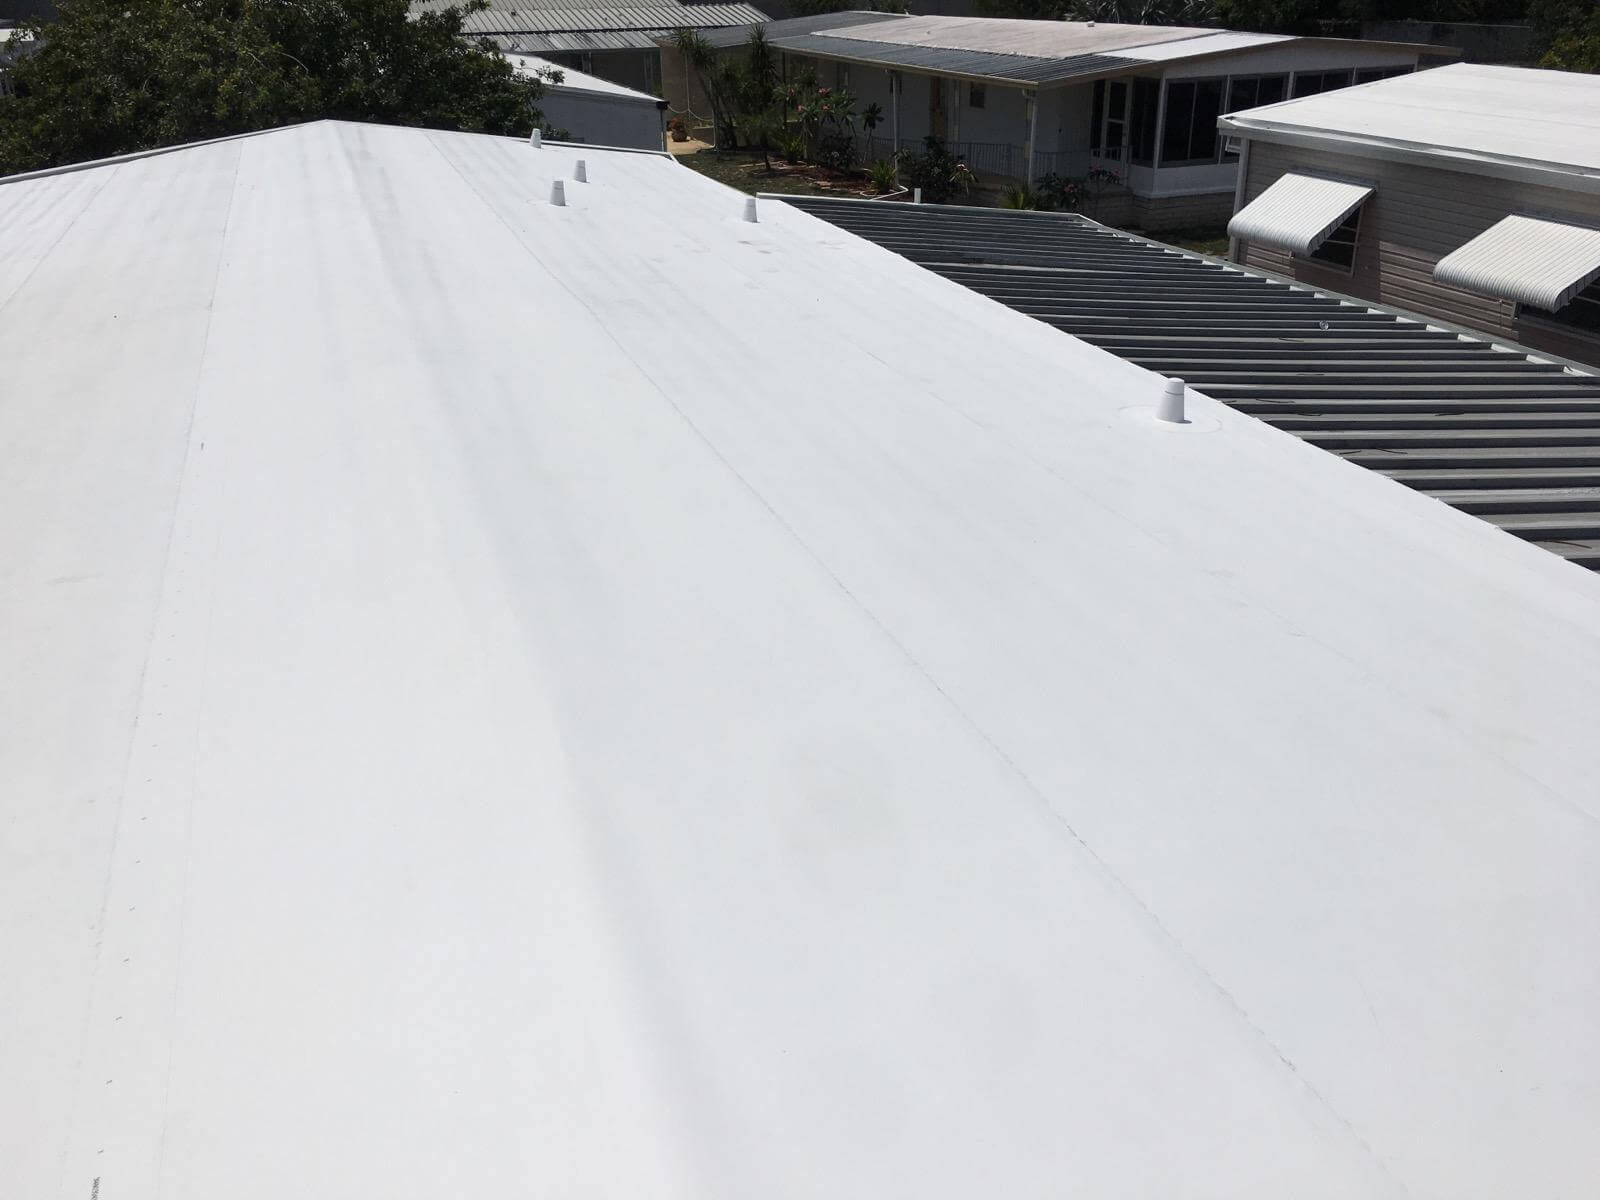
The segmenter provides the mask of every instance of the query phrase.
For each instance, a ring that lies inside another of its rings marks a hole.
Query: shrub
[[[974,179],[973,172],[959,156],[951,153],[940,139],[929,135],[924,141],[924,149],[920,152],[902,152],[900,160],[900,175],[902,184],[913,189],[921,188],[925,203],[947,203],[964,197],[970,192]]]
[[[847,133],[838,131],[822,133],[818,138],[815,156],[815,162],[822,167],[841,172],[850,170],[856,164],[856,149],[854,139]]]
[[[897,185],[897,165],[893,158],[871,163],[867,170],[876,194],[883,194],[894,190]]]

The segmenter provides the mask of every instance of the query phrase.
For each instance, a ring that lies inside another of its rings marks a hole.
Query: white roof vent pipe
[[[574,173],[574,181],[581,183],[587,183],[586,161],[580,158],[576,163]]]
[[[758,223],[757,203],[754,197],[745,199],[743,213],[743,220],[747,222],[754,223]]]
[[[1174,424],[1187,424],[1185,412],[1185,382],[1178,378],[1167,378],[1165,382],[1156,415],[1159,420]]]
[[[529,145],[536,150],[542,148],[542,133],[539,127],[535,126],[530,134]]]
[[[556,179],[551,182],[550,203],[554,206],[566,206],[564,183],[562,179]]]

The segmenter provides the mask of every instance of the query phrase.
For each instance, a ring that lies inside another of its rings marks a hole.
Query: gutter
[[[1277,125],[1269,121],[1240,119],[1226,115],[1218,118],[1219,130],[1241,137],[1295,147],[1463,172],[1591,194],[1600,194],[1600,171],[1548,164],[1539,160],[1514,158],[1389,139]]]

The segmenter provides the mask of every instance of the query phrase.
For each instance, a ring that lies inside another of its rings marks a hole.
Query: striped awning
[[[1268,246],[1304,256],[1317,249],[1347,217],[1373,193],[1369,186],[1289,171],[1235,214],[1228,226],[1229,236],[1257,245]]]
[[[1554,311],[1564,306],[1579,292],[1600,277],[1600,229],[1522,215],[1510,215],[1439,261],[1433,275],[1442,284]]]

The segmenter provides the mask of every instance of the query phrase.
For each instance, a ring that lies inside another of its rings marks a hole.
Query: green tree
[[[1539,66],[1578,72],[1600,73],[1600,5],[1591,0],[1532,0],[1529,6],[1529,17],[1535,28],[1538,44],[1543,54]]]
[[[517,72],[487,41],[462,37],[464,17],[485,6],[481,0],[411,18],[406,0],[62,0],[56,21],[28,25],[40,46],[13,68],[16,96],[0,104],[0,175],[324,118],[525,135],[538,117],[539,80]]]

